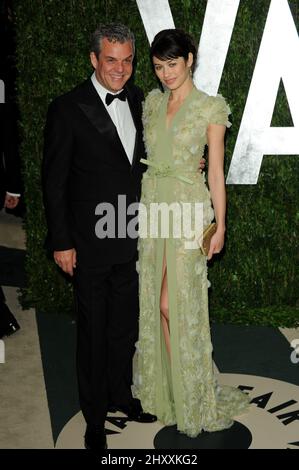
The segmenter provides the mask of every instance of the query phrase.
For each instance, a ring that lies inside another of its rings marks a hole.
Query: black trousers
[[[88,424],[100,426],[104,424],[109,404],[126,405],[132,398],[131,390],[132,376],[132,360],[138,335],[138,319],[139,313],[138,290],[138,276],[136,270],[136,261],[135,257],[130,262],[122,264],[92,268],[85,268],[78,265],[75,271],[74,280],[78,318],[77,323],[77,368],[80,404],[85,419]]]

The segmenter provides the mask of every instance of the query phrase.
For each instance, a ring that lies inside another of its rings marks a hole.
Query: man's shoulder
[[[67,107],[71,106],[81,100],[86,94],[91,92],[92,88],[92,83],[90,79],[87,79],[70,90],[58,96],[53,99],[50,105],[53,108]]]
[[[133,96],[140,101],[143,101],[144,99],[144,94],[142,89],[138,86],[133,83],[129,82],[126,87],[127,87],[128,92]]]

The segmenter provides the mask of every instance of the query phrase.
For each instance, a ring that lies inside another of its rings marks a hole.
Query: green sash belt
[[[153,168],[152,172],[155,176],[160,177],[173,177],[178,179],[189,184],[194,184],[194,181],[178,173],[176,169],[170,165],[163,163],[158,163],[146,160],[142,158],[141,157],[140,162],[145,164]]]

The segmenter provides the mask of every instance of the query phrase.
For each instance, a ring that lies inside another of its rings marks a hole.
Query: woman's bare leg
[[[161,321],[165,342],[166,347],[169,357],[171,357],[170,340],[169,319],[169,310],[168,295],[167,274],[167,270],[165,252],[164,253],[163,259],[162,274],[162,281],[161,288],[160,303]]]

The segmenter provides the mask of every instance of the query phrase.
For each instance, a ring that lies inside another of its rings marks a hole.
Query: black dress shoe
[[[0,314],[0,339],[5,336],[9,336],[11,335],[20,329],[20,326],[15,318],[5,303],[3,303],[2,305],[1,303]]]
[[[120,411],[127,415],[127,416],[130,421],[134,421],[142,423],[152,423],[156,421],[157,421],[157,417],[149,413],[144,413],[139,400],[135,399],[134,399],[127,405],[112,405],[110,406],[108,411],[113,412]]]
[[[101,450],[107,449],[107,443],[105,431],[104,427],[100,426],[93,426],[87,425],[85,434],[84,439],[85,448],[92,451],[93,453],[97,454],[101,454]]]

